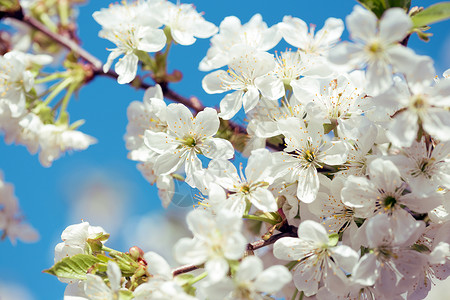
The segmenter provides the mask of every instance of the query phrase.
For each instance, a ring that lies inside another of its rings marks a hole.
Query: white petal
[[[283,82],[279,79],[274,76],[270,75],[264,75],[266,76],[262,76],[255,79],[255,86],[260,90],[262,95],[267,98],[271,100],[276,100],[283,96],[285,93]]]
[[[156,153],[160,154],[164,153],[173,149],[177,146],[174,142],[175,142],[174,138],[170,136],[163,132],[155,132],[148,130],[146,130],[144,134],[144,142],[147,147],[151,150],[156,152]]]
[[[342,65],[349,64],[355,67],[365,62],[363,58],[363,49],[359,46],[351,43],[343,42],[334,47],[333,50],[328,53],[328,60],[335,64]]]
[[[250,110],[251,110],[258,104],[260,97],[259,92],[257,88],[253,86],[249,86],[247,90],[247,92],[245,92],[242,98],[244,109],[247,114]]]
[[[186,218],[186,221],[190,230],[191,230],[195,237],[202,240],[208,240],[210,231],[214,226],[213,220],[209,214],[201,210],[194,210],[189,213]]]
[[[386,133],[386,135],[393,144],[397,146],[404,147],[410,147],[415,138],[417,134],[418,128],[418,119],[417,115],[407,110],[400,113],[392,119],[389,125],[389,129]]]
[[[144,34],[139,42],[138,49],[147,52],[155,52],[160,50],[165,46],[166,42],[166,37],[163,30],[159,29],[154,29],[147,27],[145,29],[145,34]]]
[[[285,237],[280,239],[276,241],[274,245],[273,252],[274,256],[279,259],[292,261],[297,260],[303,258],[305,253],[302,249],[303,242],[298,238]]]
[[[187,46],[192,44],[195,43],[196,39],[197,38],[194,38],[193,34],[189,32],[173,29],[172,28],[171,32],[173,39],[179,44]]]
[[[219,117],[220,117],[225,120],[229,120],[230,119],[241,109],[242,105],[243,98],[244,92],[242,91],[236,91],[232,93],[227,95],[221,100],[220,105],[220,110]]]
[[[297,176],[298,183],[297,192],[297,196],[301,201],[305,203],[309,203],[313,202],[316,198],[319,189],[319,185],[320,185],[318,176],[317,171],[315,167],[312,166],[306,169],[301,169],[298,173],[298,178]]]
[[[127,54],[116,63],[115,68],[116,72],[119,74],[118,81],[119,84],[125,84],[130,82],[135,78],[137,71],[138,63],[139,59],[138,58],[135,54],[131,53]]]
[[[241,282],[253,280],[259,275],[260,275],[263,270],[263,265],[262,260],[255,256],[248,256],[243,259],[236,273],[236,281]]]
[[[303,20],[289,16],[285,16],[282,23],[279,23],[278,26],[279,27],[284,39],[291,45],[298,48],[305,49],[308,44],[308,29],[307,25]]]
[[[223,70],[217,70],[205,76],[202,81],[202,86],[205,91],[210,94],[221,93],[228,90],[224,84],[223,85],[223,80],[228,78],[229,77],[227,73]]]
[[[121,278],[122,276],[121,271],[119,267],[116,263],[112,261],[108,261],[107,273],[109,281],[110,281],[111,288],[113,291],[117,291],[120,287]]]
[[[358,253],[348,246],[344,245],[340,245],[330,249],[330,251],[334,260],[338,266],[348,273],[350,273],[358,261],[359,257]]]
[[[188,135],[193,135],[192,129],[193,127],[192,120],[193,122],[193,115],[187,107],[182,104],[176,103],[170,104],[167,108],[167,122],[170,130],[174,133],[179,137],[183,139]]]
[[[375,184],[378,189],[382,189],[385,192],[395,192],[397,188],[402,184],[400,173],[398,169],[392,161],[386,160],[381,158],[377,158],[370,163],[368,172],[370,176],[370,180]]]
[[[122,54],[123,54],[123,52],[119,50],[113,50],[109,55],[107,59],[107,62],[104,64],[103,69],[104,73],[108,72],[113,62],[116,58]]]
[[[185,151],[182,156],[181,155],[177,153],[169,152],[161,154],[156,160],[155,165],[155,173],[158,175],[165,175],[177,171],[185,161],[187,156]]]
[[[224,254],[227,259],[236,260],[241,259],[244,254],[245,249],[246,251],[247,241],[244,237],[240,232],[235,232],[227,237],[227,238],[224,245]]]
[[[278,265],[270,267],[262,272],[255,281],[254,286],[256,290],[260,291],[265,293],[272,294],[280,290],[288,283],[292,280],[292,275],[286,267]]]
[[[90,274],[86,274],[87,280],[85,286],[85,292],[89,299],[96,300],[112,299],[111,291],[103,281],[103,279],[99,276]]]
[[[277,210],[278,208],[276,201],[273,195],[270,191],[265,188],[257,188],[256,190],[252,191],[250,196],[249,197],[250,202],[255,205],[255,207],[264,212],[273,212]]]
[[[345,142],[339,141],[337,142],[333,142],[332,147],[328,148],[327,150],[323,152],[324,156],[321,159],[322,162],[329,165],[338,165],[343,163],[346,161],[347,157],[346,153],[348,152],[347,146],[346,146]]]
[[[271,170],[270,168],[272,164],[272,157],[270,153],[267,149],[258,149],[252,151],[247,163],[247,167],[245,169],[245,175],[248,181],[253,182],[263,181],[267,182],[271,184],[273,180],[271,177]],[[264,161],[264,164],[260,163]]]
[[[208,274],[208,279],[212,282],[217,282],[219,281],[226,276],[227,273],[229,268],[227,261],[223,258],[214,258],[212,259],[207,261],[205,265],[205,269]]]
[[[347,30],[348,29],[353,40],[357,40],[366,41],[370,39],[370,38],[374,36],[377,30],[377,17],[371,12],[359,6],[355,6],[351,14],[346,17]]]
[[[164,258],[158,254],[154,252],[148,252],[144,254],[144,258],[147,263],[147,268],[148,272],[152,275],[159,275],[163,277],[165,277],[163,278],[169,280],[173,277],[172,275],[172,271],[170,266]]]
[[[196,265],[201,264],[207,261],[208,257],[208,250],[199,240],[187,238],[182,238],[175,244],[174,248],[174,256],[177,261],[183,264],[192,264]]]
[[[328,18],[325,22],[325,23],[322,29],[317,32],[314,38],[315,40],[320,42],[320,45],[328,46],[338,42],[344,30],[344,24],[342,20],[341,19],[333,18]]]
[[[234,155],[234,149],[231,143],[228,141],[224,139],[218,138],[209,138],[202,143],[204,144],[200,146],[201,149],[203,154],[207,157],[213,159],[231,159]]]
[[[329,240],[328,235],[325,229],[321,224],[311,220],[306,220],[301,223],[298,229],[298,232],[300,239],[313,242],[317,245],[322,246],[320,245],[325,245],[327,244]]]
[[[402,8],[391,8],[386,10],[380,20],[379,27],[379,35],[382,40],[387,43],[392,43],[400,41],[405,37],[412,26],[412,22],[409,16],[405,12]]]
[[[355,283],[360,284],[366,286],[370,286],[374,284],[379,275],[376,261],[377,261],[375,254],[371,253],[368,253],[362,257],[354,268],[352,272],[352,279]]]
[[[193,131],[203,137],[208,137],[212,136],[216,134],[219,128],[220,124],[219,119],[217,115],[217,111],[212,108],[208,107],[201,111],[197,114],[193,122]]]
[[[376,59],[378,60],[370,61],[367,67],[366,76],[366,88],[369,94],[374,96],[379,94],[387,90],[393,84],[392,73],[387,62],[381,59]]]

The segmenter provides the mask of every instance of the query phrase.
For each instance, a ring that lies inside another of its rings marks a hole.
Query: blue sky
[[[150,186],[136,169],[136,163],[127,159],[127,153],[123,139],[127,122],[126,111],[128,104],[134,100],[141,100],[143,93],[125,85],[120,85],[110,78],[99,77],[83,88],[78,98],[71,101],[69,108],[72,120],[85,119],[87,123],[81,127],[82,131],[97,138],[99,142],[85,151],[67,155],[55,162],[51,168],[42,168],[36,156],[31,156],[23,146],[9,146],[0,141],[0,167],[7,182],[15,184],[15,192],[26,218],[40,232],[41,238],[38,243],[30,244],[19,243],[14,247],[7,241],[0,242],[0,297],[2,285],[19,282],[33,295],[33,299],[62,299],[65,286],[54,277],[40,272],[53,264],[53,248],[60,240],[60,234],[69,225],[84,219],[94,225],[103,225],[107,231],[113,231],[114,235],[108,246],[124,251],[147,235],[145,229],[140,228],[139,237],[131,233],[138,231],[136,225],[143,216],[157,233],[164,225],[153,214],[163,212],[155,188]],[[302,18],[307,24],[314,23],[320,29],[327,17],[345,18],[351,11],[356,2],[350,1],[307,1],[292,0],[278,1],[258,0],[244,1],[240,0],[214,1],[193,1],[199,11],[205,12],[204,18],[218,25],[225,16],[235,15],[245,24],[254,13],[261,13],[268,26],[280,22],[285,14]],[[205,55],[209,45],[209,40],[199,40],[192,46],[177,46],[172,48],[168,65],[183,72],[184,81],[171,85],[173,89],[185,96],[197,96],[207,106],[216,106],[221,97],[206,94],[201,87],[201,80],[205,74],[197,69],[198,64]],[[96,37],[101,27],[91,18],[93,12],[109,5],[113,1],[95,0],[80,8],[79,23],[79,33],[85,48],[104,62],[108,53],[105,48],[114,46],[109,42]],[[448,22],[433,25],[431,31],[434,35],[429,43],[420,42],[416,36],[412,37],[409,44],[417,53],[432,56],[436,63],[436,68],[440,74],[450,66],[449,48],[450,42]],[[97,206],[90,205],[90,211],[82,211],[75,203],[85,203],[93,195],[102,199]],[[188,194],[178,211],[187,211],[191,205],[190,199],[191,191],[180,186],[180,193]],[[94,215],[114,215],[118,217],[107,226],[96,222]],[[168,243],[166,237],[162,233],[147,238],[156,243]],[[420,1],[420,5],[427,6],[438,1]],[[151,244],[147,241],[143,250],[149,250]],[[283,50],[287,45],[280,44],[279,50]],[[347,40],[347,31],[342,38]]]

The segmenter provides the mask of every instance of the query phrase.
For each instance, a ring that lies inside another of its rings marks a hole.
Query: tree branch
[[[6,15],[6,17],[14,18],[45,34],[59,44],[69,50],[75,53],[81,58],[93,66],[94,71],[97,70],[101,70],[103,63],[98,59],[81,47],[74,41],[64,36],[59,34],[52,31],[32,16],[26,16],[22,11],[19,13],[15,13],[10,15]]]
[[[46,35],[62,46],[78,55],[82,59],[88,63],[87,69],[90,69],[92,76],[86,80],[89,80],[98,75],[110,77],[116,79],[118,78],[118,74],[112,70],[104,73],[102,69],[103,63],[97,58],[84,49],[78,44],[72,40],[66,37],[53,32],[39,21],[33,17],[24,15],[22,10],[7,14],[3,17],[9,17],[19,20]],[[162,88],[165,97],[171,100],[182,104],[197,112],[201,111],[205,108],[200,101],[195,97],[189,98],[184,97],[169,88],[169,84],[166,82],[159,82]],[[245,128],[239,124],[229,120],[228,125],[237,134],[248,134]],[[133,81],[129,85],[142,89],[146,89],[153,86],[141,81],[137,83]],[[281,151],[284,149],[284,145],[274,144],[269,141],[266,144],[268,148],[277,151]]]

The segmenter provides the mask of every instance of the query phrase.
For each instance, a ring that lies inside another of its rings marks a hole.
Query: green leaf
[[[332,247],[336,246],[339,240],[339,234],[335,233],[329,235],[329,239],[328,246]]]
[[[443,21],[450,18],[450,2],[444,2],[438,3],[427,8],[411,17],[413,24],[414,28],[422,27],[428,25],[441,21]]]
[[[379,18],[381,18],[381,17],[386,10],[393,7],[399,7],[405,9],[405,11],[408,11],[411,5],[411,0],[357,0],[359,3],[367,9],[371,11]]]
[[[43,271],[43,272],[60,277],[65,278],[75,279],[86,280],[86,274],[89,269],[95,264],[102,261],[93,256],[84,254],[78,254],[73,256],[65,258],[58,262],[51,268]]]

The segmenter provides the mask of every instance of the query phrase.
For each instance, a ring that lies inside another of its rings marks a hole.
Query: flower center
[[[309,162],[312,163],[315,159],[316,158],[314,152],[309,151],[311,150],[306,150],[304,153],[304,159]]]
[[[392,196],[388,196],[383,200],[383,204],[385,208],[386,209],[391,209],[397,202],[396,198]]]
[[[378,41],[374,41],[368,45],[368,51],[373,54],[376,55],[382,52],[383,51],[382,46]]]
[[[246,185],[242,185],[240,189],[241,192],[245,194],[248,194],[250,191],[250,187],[247,183]]]
[[[416,111],[418,112],[423,111],[425,110],[427,106],[427,102],[425,97],[422,95],[415,95],[411,100],[411,108]]]
[[[184,144],[185,145],[189,147],[195,147],[197,145],[196,140],[192,137],[187,137],[186,139],[185,137]]]

